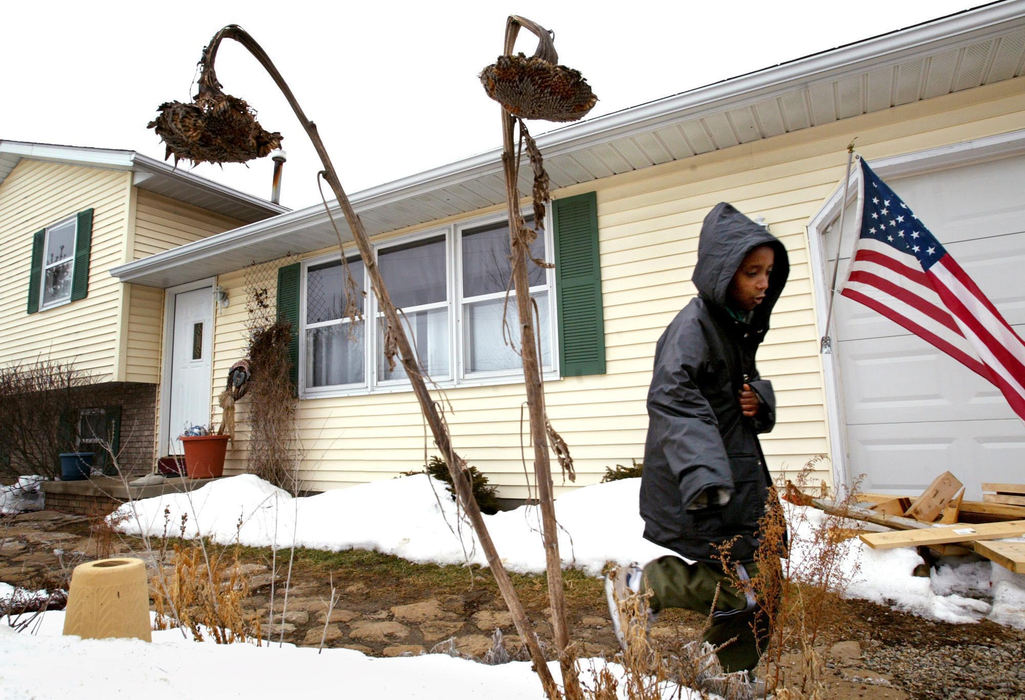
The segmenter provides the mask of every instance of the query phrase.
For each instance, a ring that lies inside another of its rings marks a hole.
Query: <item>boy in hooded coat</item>
[[[771,480],[757,435],[772,429],[775,421],[775,400],[770,381],[760,379],[755,364],[755,353],[769,327],[769,316],[788,278],[788,254],[779,240],[727,203],[719,203],[705,217],[699,238],[698,257],[692,280],[699,293],[675,317],[658,341],[647,403],[649,418],[640,494],[640,512],[645,522],[644,537],[681,555],[657,558],[641,570],[635,566],[618,573],[618,584],[609,580],[610,607],[626,593],[645,590],[652,613],[666,607],[684,607],[708,613],[719,588],[717,606],[703,639],[717,646],[729,641],[717,654],[725,672],[754,668],[759,658],[767,635],[765,616],[751,593],[739,590],[732,582],[758,574],[753,558],[761,538],[757,527],[764,514]],[[722,552],[737,568],[728,575],[722,570]],[[614,609],[613,622],[620,622]]]

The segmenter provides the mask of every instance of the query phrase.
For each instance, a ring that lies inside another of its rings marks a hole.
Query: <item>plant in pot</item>
[[[196,479],[216,478],[222,476],[227,445],[230,435],[224,434],[218,434],[203,426],[191,426],[179,437],[184,448],[186,473],[189,478]]]

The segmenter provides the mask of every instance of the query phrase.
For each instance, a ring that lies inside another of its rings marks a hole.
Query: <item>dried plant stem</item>
[[[531,441],[534,452],[534,468],[542,521],[548,587],[555,643],[558,650],[567,698],[582,697],[575,664],[567,654],[569,639],[554,500],[544,405],[544,395],[536,343],[527,266],[530,259],[529,243],[523,234],[524,225],[519,210],[519,196],[517,184],[518,163],[513,136],[514,118],[503,106],[501,110],[503,142],[502,160],[506,181],[513,282],[520,326],[520,347],[529,417]],[[519,27],[524,26],[537,34],[543,45],[550,35],[537,25],[521,17],[510,16],[507,23],[504,52],[507,56],[512,53]]]
[[[329,184],[350,229],[363,261],[365,270],[396,343],[398,353],[422,412],[432,432],[436,445],[446,458],[458,499],[476,532],[498,586],[509,609],[518,632],[528,649],[535,669],[548,696],[553,699],[559,696],[558,688],[548,668],[535,632],[517,595],[484,522],[481,512],[473,497],[469,479],[464,473],[464,461],[456,456],[448,433],[421,375],[418,361],[386,287],[364,227],[345,193],[315,124],[307,118],[290,89],[266,53],[249,34],[236,25],[228,25],[218,32],[207,47],[203,58],[210,74],[205,78],[215,82],[213,67],[218,44],[226,37],[243,44],[268,72],[285,97],[311,141],[324,166],[324,178]]]

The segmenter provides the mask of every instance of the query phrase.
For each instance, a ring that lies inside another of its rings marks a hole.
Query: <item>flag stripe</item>
[[[890,269],[917,284],[931,290],[932,287],[924,271],[917,265],[917,261],[911,256],[904,255],[896,251],[883,251],[873,250],[877,247],[883,247],[873,241],[866,241],[866,245],[857,252],[855,259],[880,265]],[[895,256],[909,259],[909,263],[914,263],[917,267],[912,267]]]
[[[850,283],[859,282],[874,287],[882,292],[903,302],[909,306],[959,335],[961,330],[949,314],[931,301],[904,289],[889,279],[884,278],[866,270],[854,270],[849,279]],[[940,297],[936,295],[936,301],[941,302]]]
[[[1020,394],[1025,396],[1025,368],[1000,340],[994,337],[990,331],[991,327],[985,325],[971,315],[961,302],[960,298],[946,291],[943,295],[946,299],[949,308],[953,310],[964,336],[974,348],[982,360],[986,364]]]
[[[989,381],[991,376],[982,363],[941,337],[912,321],[906,316],[893,313],[888,305],[855,289],[844,288],[841,294],[875,310],[882,315],[890,319],[913,334],[917,335]]]
[[[981,292],[970,278],[961,276],[965,274],[954,261],[946,259],[930,271],[951,293],[960,305],[960,311],[947,304],[954,313],[966,323],[975,324],[984,329],[992,337],[994,342],[1011,359],[1005,363],[1025,382],[1025,344],[1003,317],[988,303],[983,303],[980,299]],[[958,269],[952,270],[947,266],[952,263]]]

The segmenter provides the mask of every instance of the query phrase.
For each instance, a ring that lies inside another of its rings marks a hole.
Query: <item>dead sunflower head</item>
[[[227,36],[233,37],[242,30],[233,24],[220,31],[205,49],[200,64],[199,90],[192,103],[173,101],[160,104],[157,118],[148,124],[146,128],[153,128],[166,145],[166,157],[174,156],[176,162],[182,158],[196,164],[206,162],[215,163],[244,162],[268,155],[273,150],[279,148],[282,138],[281,133],[265,131],[256,119],[256,112],[242,99],[224,93],[216,77],[213,65],[216,51],[222,37]]]
[[[166,157],[174,156],[175,160],[186,159],[196,164],[204,162],[216,163],[243,162],[265,156],[281,145],[281,133],[265,131],[256,119],[255,111],[242,99],[222,93],[214,95],[201,92],[193,103],[169,102],[160,105],[158,117],[147,126],[153,128],[166,145]]]
[[[480,78],[487,94],[513,115],[526,119],[541,119],[560,122],[575,121],[585,116],[596,103],[597,98],[579,71],[549,62],[537,56],[529,57],[522,54],[499,56],[495,64],[489,65],[482,71]]]

